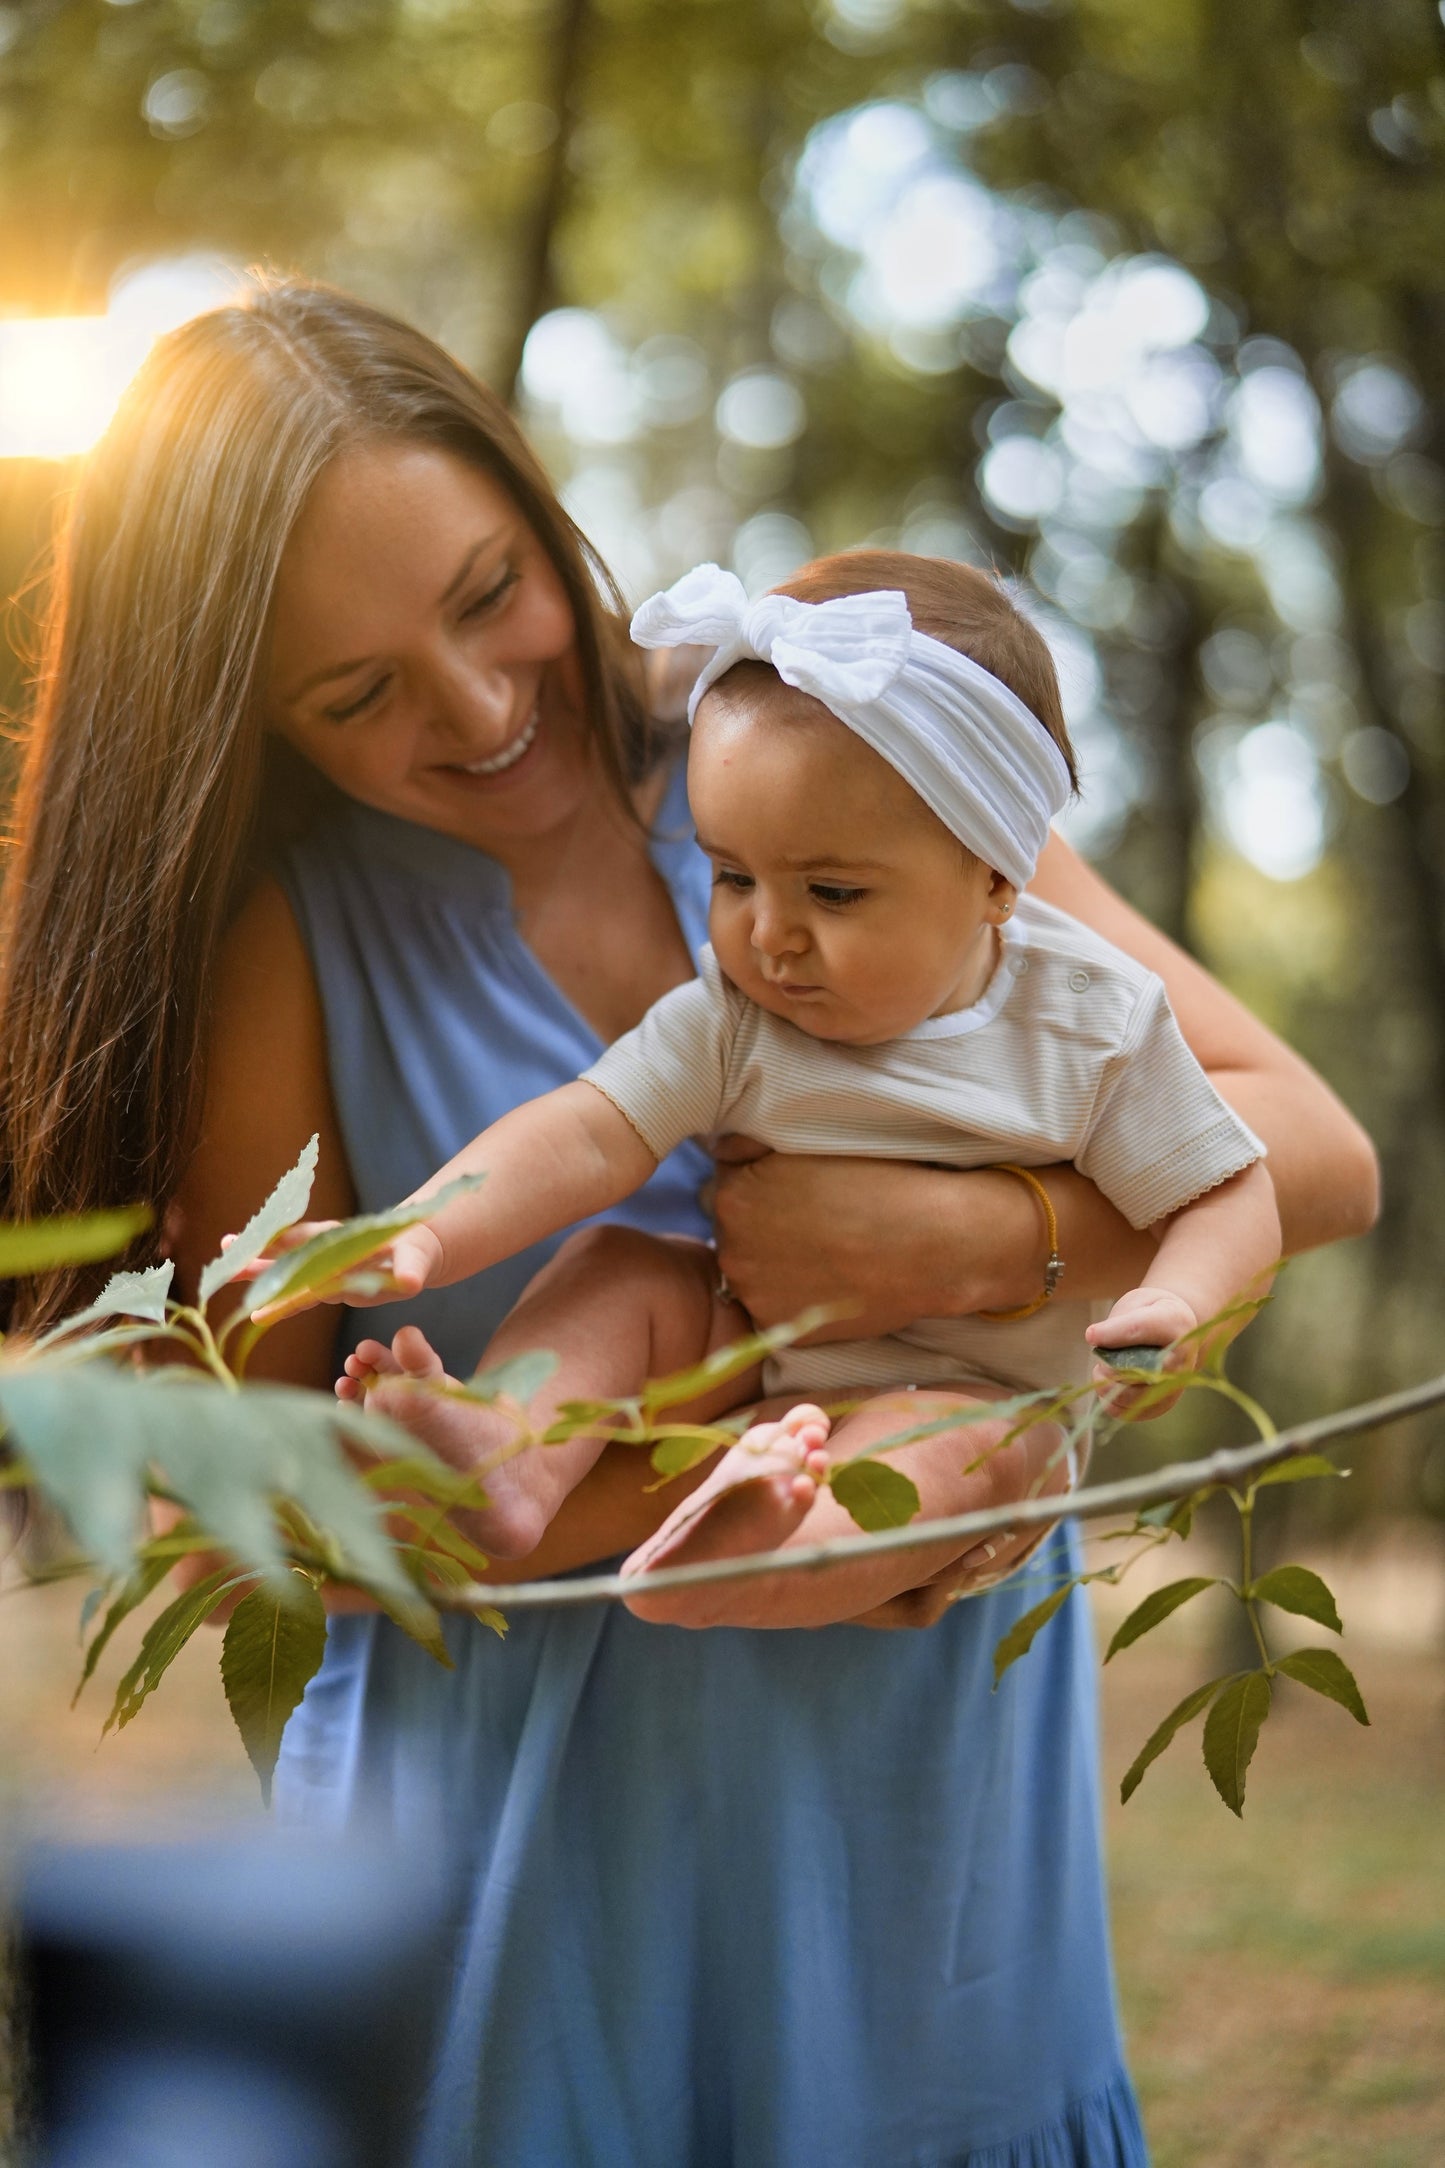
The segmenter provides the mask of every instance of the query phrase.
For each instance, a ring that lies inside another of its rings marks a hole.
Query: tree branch
[[[957,1539],[961,1548],[999,1530],[1049,1525],[1062,1519],[1098,1518],[1180,1499],[1211,1486],[1229,1484],[1328,1443],[1379,1428],[1445,1402],[1444,1375],[1371,1402],[1301,1424],[1254,1445],[1218,1451],[1201,1461],[1171,1465],[1151,1474],[1079,1490],[1065,1501],[1041,1498],[807,1547],[673,1567],[638,1576],[603,1575],[508,1585],[478,1583],[428,1594],[439,1610],[470,1610],[488,1604],[506,1611],[576,1607],[638,1594],[783,1573],[813,1571],[887,1551],[903,1551]]]

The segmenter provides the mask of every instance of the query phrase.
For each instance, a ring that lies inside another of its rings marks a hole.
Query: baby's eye
[[[493,586],[467,603],[460,613],[464,620],[483,614],[497,604],[516,583],[521,574],[514,568],[508,568]]]
[[[717,866],[714,870],[714,886],[746,892],[754,886],[752,877],[732,869]]]
[[[327,708],[322,711],[327,719],[337,723],[343,723],[356,717],[375,705],[389,682],[388,677],[384,675],[373,683],[353,701],[344,706]]]
[[[827,905],[838,906],[853,904],[862,899],[866,892],[863,888],[820,883],[810,883],[810,892],[815,899]]]

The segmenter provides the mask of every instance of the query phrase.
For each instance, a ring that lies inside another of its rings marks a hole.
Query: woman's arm
[[[1221,1094],[1265,1142],[1287,1255],[1367,1232],[1379,1210],[1379,1164],[1369,1137],[1318,1074],[1193,960],[1126,903],[1058,837],[1052,837],[1030,891],[1082,921],[1160,976],[1185,1039]]]
[[[320,1144],[312,1207],[319,1216],[344,1217],[357,1208],[329,1082],[322,1010],[308,955],[284,893],[273,883],[264,883],[244,906],[225,944],[220,966],[208,1059],[207,1097],[200,1139],[167,1229],[180,1289],[192,1294],[202,1265],[219,1252],[222,1235],[242,1226],[314,1132]],[[642,1456],[614,1446],[566,1502],[531,1557],[496,1567],[495,1579],[547,1576],[633,1548],[655,1530],[679,1494],[673,1485],[664,1499],[645,1495],[653,1474]],[[250,1374],[329,1391],[335,1376],[336,1312],[317,1308],[279,1325],[259,1344]],[[366,1598],[337,1595],[332,1608],[369,1608]]]
[[[948,1316],[1025,1304],[1041,1288],[1048,1245],[1041,1212],[1022,1182],[991,1170],[963,1173],[888,1162],[765,1155],[738,1139],[719,1171],[716,1206],[720,1260],[730,1284],[760,1324],[780,1323],[817,1303],[853,1306],[818,1338],[886,1333],[921,1315]],[[1378,1169],[1371,1141],[1317,1074],[1209,975],[1116,895],[1056,836],[1047,846],[1031,892],[1080,919],[1161,976],[1186,1041],[1218,1089],[1267,1145],[1286,1254],[1366,1231],[1378,1210]],[[1056,1211],[1070,1297],[1109,1301],[1147,1277],[1154,1238],[1134,1230],[1073,1167],[1056,1167],[1043,1175]]]

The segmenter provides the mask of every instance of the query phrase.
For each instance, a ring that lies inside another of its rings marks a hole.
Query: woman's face
[[[370,805],[500,854],[556,830],[595,785],[591,746],[583,718],[572,609],[555,569],[509,496],[485,473],[440,448],[385,440],[349,449],[321,473],[284,554],[278,583],[269,683],[269,717],[273,727],[345,793]]]

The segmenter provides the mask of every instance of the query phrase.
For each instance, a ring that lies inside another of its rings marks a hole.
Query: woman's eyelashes
[[[470,599],[460,610],[459,617],[464,621],[483,614],[495,607],[517,583],[521,572],[515,567],[508,567],[490,588]]]
[[[343,706],[328,706],[322,711],[325,718],[334,723],[344,723],[358,716],[374,705],[390,682],[389,675],[385,675],[375,681],[355,699]]]
[[[469,622],[494,610],[517,583],[521,575],[516,567],[509,567],[491,586],[462,605],[458,613],[458,622]],[[375,706],[389,685],[390,673],[378,678],[354,699],[342,705],[327,706],[322,712],[326,720],[339,724],[355,719]]]

